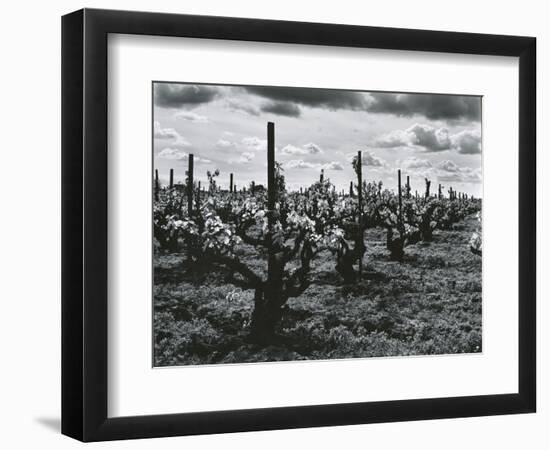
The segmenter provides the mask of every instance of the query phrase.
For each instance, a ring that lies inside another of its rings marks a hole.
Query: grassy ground
[[[155,255],[154,320],[155,366],[363,357],[481,352],[481,258],[470,252],[468,242],[478,223],[472,216],[456,226],[453,231],[436,231],[432,243],[420,243],[407,247],[404,263],[390,261],[385,245],[385,232],[381,228],[366,231],[367,252],[364,259],[365,269],[384,275],[352,286],[343,286],[334,268],[334,259],[328,251],[315,260],[311,286],[300,297],[291,299],[279,330],[277,344],[262,348],[247,342],[248,325],[253,305],[253,291],[244,291],[224,282],[218,274],[210,273],[197,277],[185,268],[184,255]]]

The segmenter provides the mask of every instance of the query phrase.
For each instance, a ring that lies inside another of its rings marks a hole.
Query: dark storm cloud
[[[227,99],[225,102],[228,108],[234,111],[242,112],[251,115],[255,116],[259,116],[260,112],[257,107],[246,102],[234,99]]]
[[[278,115],[293,117],[299,117],[301,113],[300,108],[296,104],[289,102],[285,102],[277,101],[267,103],[261,106],[261,111]]]
[[[370,93],[371,96],[374,101],[368,106],[368,112],[385,113],[409,117],[415,115],[421,115],[432,120],[464,120],[479,121],[481,117],[481,97],[449,95],[419,94],[401,94],[379,93]]]
[[[365,93],[357,92],[324,89],[302,88],[274,87],[248,86],[243,88],[248,92],[272,100],[279,102],[290,102],[301,105],[313,107],[319,107],[331,110],[345,109],[352,110],[365,110],[368,102]]]
[[[290,104],[324,108],[330,110],[361,110],[373,113],[385,113],[400,116],[410,117],[416,115],[420,115],[432,120],[460,120],[479,121],[481,116],[481,97],[468,96],[427,94],[410,94],[370,93],[325,89],[247,86],[243,88],[248,92],[278,102],[286,102]],[[296,106],[292,110],[296,112]]]
[[[259,96],[270,101],[260,106],[260,110],[254,105],[247,104],[237,97],[232,99],[231,93],[226,100],[231,108],[256,115],[261,111],[288,117],[300,117],[301,113],[299,106],[317,107],[333,111],[340,110],[365,111],[372,113],[384,113],[402,117],[423,116],[431,120],[456,120],[479,121],[481,117],[481,97],[468,96],[427,94],[413,94],[371,93],[330,89],[299,88],[285,87],[244,86],[233,88],[231,92],[237,93],[242,91]],[[160,83],[155,83],[155,104],[160,107],[173,108],[192,108],[212,101],[221,96],[227,96],[227,92],[221,88],[213,86]]]
[[[195,107],[201,104],[207,103],[215,99],[219,94],[218,89],[210,86],[159,83],[154,85],[154,95],[155,105],[166,108]]]

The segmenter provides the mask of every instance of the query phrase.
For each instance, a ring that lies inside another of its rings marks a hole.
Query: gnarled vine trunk
[[[405,242],[399,233],[396,238],[394,236],[394,232],[392,227],[388,225],[387,230],[387,248],[390,252],[390,259],[396,261],[402,262],[404,255],[404,250],[403,250]]]
[[[286,307],[285,306],[289,298],[301,295],[309,285],[310,263],[314,253],[309,243],[303,242],[299,251],[301,266],[295,270],[290,272],[284,269],[292,253],[278,252],[273,255],[268,273],[267,281],[256,285],[254,300],[254,309],[251,317],[250,338],[253,342],[263,345],[267,345],[273,341],[277,326],[280,322]]]
[[[250,337],[253,342],[262,345],[266,345],[274,340],[276,327],[282,318],[284,305],[287,300],[282,296],[280,292],[270,292],[263,287],[259,287],[255,289],[254,302],[254,309],[251,318],[250,333]]]
[[[347,242],[343,241],[337,252],[336,259],[337,259],[336,268],[337,271],[343,279],[344,284],[352,284],[356,282],[358,277],[353,265],[363,258],[366,249],[362,237],[358,236],[355,240],[354,249],[350,248]]]

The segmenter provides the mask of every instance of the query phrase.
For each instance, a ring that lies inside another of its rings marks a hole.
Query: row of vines
[[[254,308],[250,323],[250,336],[253,341],[262,344],[270,341],[284,313],[287,301],[304,293],[309,286],[312,263],[321,253],[333,256],[335,269],[345,285],[377,275],[364,270],[363,263],[368,242],[364,239],[365,230],[377,227],[384,228],[389,259],[402,262],[406,255],[406,248],[421,241],[432,241],[435,230],[447,230],[469,215],[476,214],[480,217],[481,200],[457,194],[451,188],[445,197],[440,188],[435,196],[430,193],[431,180],[425,180],[426,188],[423,195],[412,195],[408,180],[402,185],[400,170],[397,174],[397,191],[387,189],[380,183],[363,181],[361,152],[351,161],[357,178],[350,185],[349,193],[337,192],[330,180],[321,175],[319,180],[310,186],[297,192],[287,190],[282,167],[275,162],[274,124],[268,123],[268,188],[253,184],[238,192],[231,183],[230,191],[220,191],[215,182],[220,171],[208,172],[208,186],[201,186],[193,180],[193,158],[191,154],[183,190],[172,185],[162,188],[156,179],[154,209],[154,234],[157,251],[184,253],[188,269],[207,268],[224,274],[226,281],[240,288],[254,290]],[[473,234],[470,244],[473,258],[481,256],[481,231]],[[255,259],[265,261],[264,265],[250,264],[244,256],[253,253]]]

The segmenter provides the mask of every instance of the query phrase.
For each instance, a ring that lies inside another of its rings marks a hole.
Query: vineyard
[[[237,189],[230,174],[229,190],[219,188],[220,170],[209,171],[207,186],[194,181],[194,155],[189,156],[185,180],[175,184],[171,170],[169,184],[162,187],[156,171],[154,182],[154,358],[155,366],[431,354],[468,353],[481,351],[481,200],[425,180],[421,192],[411,189],[409,177],[397,170],[395,187],[384,187],[382,183],[364,179],[361,151],[351,161],[356,178],[350,181],[349,189],[338,191],[321,169],[317,182],[295,191],[287,190],[283,168],[275,160],[274,123],[267,124],[267,186],[252,182]]]

